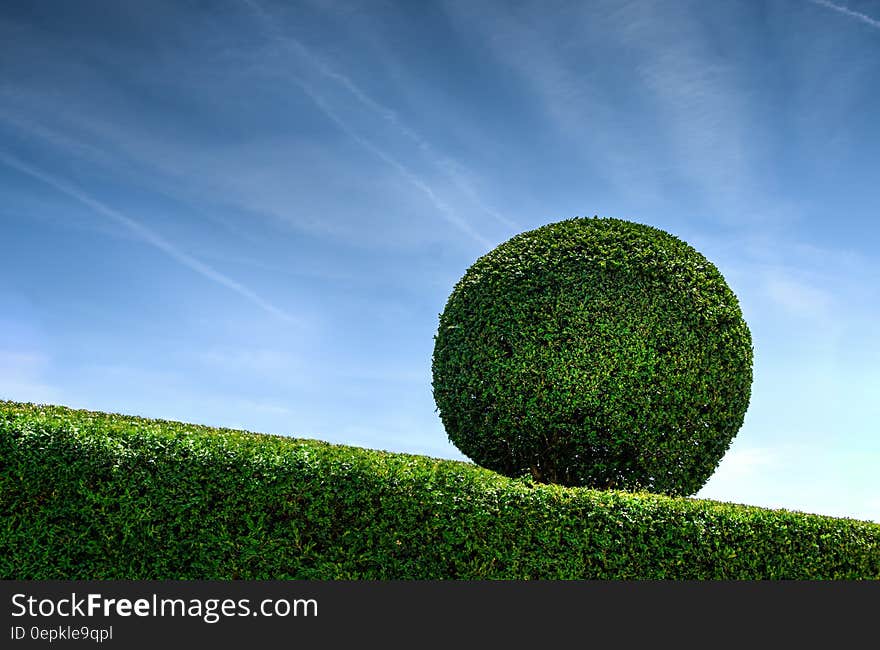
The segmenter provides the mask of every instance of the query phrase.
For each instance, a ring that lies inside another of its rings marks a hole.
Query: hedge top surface
[[[0,401],[0,579],[677,579],[880,579],[880,525],[870,522],[661,495],[571,488],[510,479],[467,463],[114,414]]]
[[[476,463],[509,476],[529,475],[543,482],[686,495],[696,493],[711,475],[742,424],[749,402],[752,378],[752,341],[735,296],[715,266],[691,246],[658,228],[622,220],[596,217],[568,219],[519,234],[477,260],[456,284],[441,315],[432,362],[434,397],[450,440]]]

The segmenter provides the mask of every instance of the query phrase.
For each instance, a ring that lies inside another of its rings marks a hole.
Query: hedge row
[[[556,486],[513,480],[464,463],[208,427],[46,406],[0,401],[0,579],[668,579],[880,579],[880,524],[690,499]]]

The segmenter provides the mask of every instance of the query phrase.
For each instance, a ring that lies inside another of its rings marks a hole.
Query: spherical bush
[[[536,481],[608,489],[641,490],[677,495],[695,494],[711,475],[742,424],[750,398],[753,355],[751,337],[736,298],[715,266],[688,244],[655,227],[611,218],[574,218],[519,234],[477,260],[456,285],[441,316],[432,361],[434,399],[450,440],[477,464],[512,477],[531,475]]]

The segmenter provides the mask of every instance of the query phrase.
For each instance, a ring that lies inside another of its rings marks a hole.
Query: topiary
[[[688,244],[657,228],[622,220],[596,217],[569,219],[517,235],[477,260],[456,284],[441,315],[432,360],[432,388],[440,416],[451,441],[477,464],[512,477],[528,475],[541,482],[686,495],[695,493],[711,475],[742,424],[750,399],[753,355],[751,337],[736,298],[715,266]]]

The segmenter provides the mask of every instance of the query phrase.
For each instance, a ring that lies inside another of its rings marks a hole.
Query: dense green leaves
[[[689,245],[656,228],[617,219],[577,218],[555,223],[515,236],[476,261],[456,285],[441,316],[433,354],[433,389],[440,416],[452,443],[478,464],[512,477],[530,476],[539,481],[566,485],[646,491],[676,495],[694,494],[708,480],[742,424],[749,403],[752,378],[752,343],[736,298],[714,265]]]
[[[657,495],[570,488],[511,479],[464,463],[332,445],[326,443],[54,407],[0,402],[0,579],[553,579],[880,579],[880,524]]]

